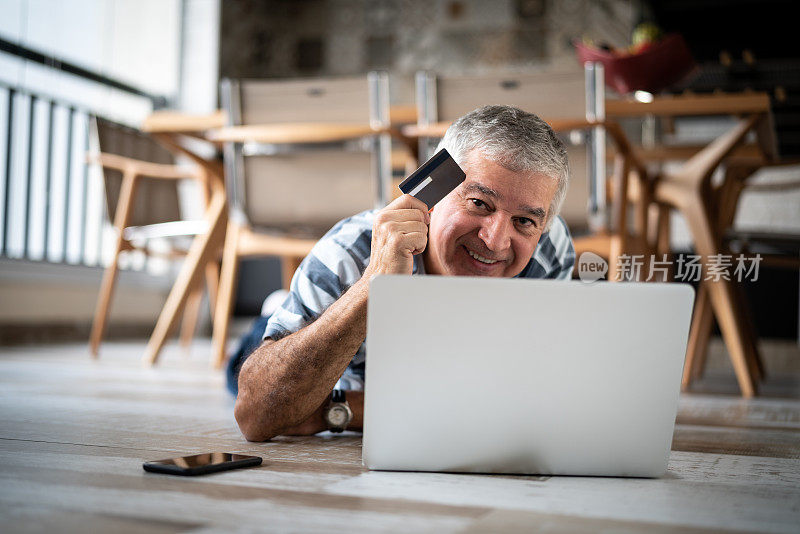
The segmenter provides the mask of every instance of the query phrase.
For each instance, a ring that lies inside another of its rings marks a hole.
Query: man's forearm
[[[364,340],[366,333],[366,311],[368,288],[367,280],[362,279],[350,288],[315,321],[301,330],[278,341],[262,344],[247,360],[241,369],[235,415],[240,428],[247,439],[253,441],[266,440],[304,422],[318,410]]]

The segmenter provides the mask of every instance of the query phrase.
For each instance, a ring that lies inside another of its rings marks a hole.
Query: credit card
[[[403,193],[408,194],[424,202],[430,209],[465,180],[466,175],[446,150],[442,149],[399,184],[399,187]]]

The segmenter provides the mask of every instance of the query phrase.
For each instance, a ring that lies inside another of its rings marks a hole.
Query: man
[[[487,106],[471,112],[452,123],[441,143],[467,174],[464,182],[435,206],[429,215],[427,205],[406,194],[380,210],[371,210],[341,221],[320,240],[295,274],[289,296],[269,320],[262,343],[241,366],[235,416],[244,436],[251,441],[263,441],[280,434],[313,434],[331,428],[331,392],[338,383],[335,401],[340,401],[338,389],[348,390],[346,399],[351,413],[346,428],[360,431],[363,419],[364,347],[369,280],[379,274],[428,274],[569,279],[574,263],[574,251],[567,227],[558,214],[566,193],[569,173],[566,150],[547,124],[532,114],[507,106]]]

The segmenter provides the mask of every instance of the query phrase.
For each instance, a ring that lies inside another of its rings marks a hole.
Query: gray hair
[[[463,166],[471,152],[477,149],[485,157],[513,172],[535,172],[555,178],[557,182],[557,189],[547,212],[545,231],[549,231],[553,220],[560,211],[566,195],[570,172],[566,149],[548,124],[536,115],[511,106],[490,105],[478,108],[457,119],[447,130],[437,149],[446,148],[459,165]]]

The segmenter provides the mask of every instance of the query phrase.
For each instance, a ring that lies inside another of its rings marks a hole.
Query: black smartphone
[[[193,476],[246,467],[257,466],[262,463],[263,458],[232,453],[216,452],[207,453],[176,458],[146,462],[143,465],[144,470],[149,472],[188,476]]]

